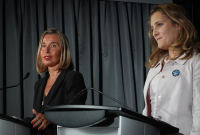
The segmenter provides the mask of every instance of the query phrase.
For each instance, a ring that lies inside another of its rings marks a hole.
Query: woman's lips
[[[157,41],[161,39],[161,37],[156,39],[158,40]]]
[[[48,60],[52,57],[49,56],[44,56],[44,59]]]

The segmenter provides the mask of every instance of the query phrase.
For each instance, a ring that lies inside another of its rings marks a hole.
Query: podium
[[[58,135],[69,135],[73,134],[78,135],[154,135],[169,134],[178,133],[179,129],[168,124],[162,121],[149,117],[143,115],[136,112],[131,111],[121,107],[98,106],[88,105],[61,105],[59,106],[54,106],[45,108],[44,113],[46,119],[52,123],[59,125],[57,128]]]
[[[0,115],[0,135],[31,135],[31,129],[32,125],[27,123],[26,122],[19,119],[8,116],[1,114]]]

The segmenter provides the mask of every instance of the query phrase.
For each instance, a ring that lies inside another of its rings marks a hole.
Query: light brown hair
[[[171,46],[180,52],[178,57],[177,58],[184,53],[187,55],[181,59],[188,59],[192,57],[194,53],[198,53],[199,45],[198,35],[196,30],[194,26],[189,19],[187,14],[184,8],[178,5],[170,3],[166,3],[168,4],[163,4],[155,6],[150,12],[150,16],[148,21],[149,29],[148,35],[149,35],[150,42],[152,49],[152,53],[149,58],[149,62],[144,65],[148,68],[153,68],[160,60],[162,58],[168,54],[168,50],[164,50],[159,48],[157,43],[154,37],[153,38],[153,34],[151,26],[151,16],[156,12],[160,12],[171,20],[172,24],[177,24],[182,27],[181,28],[179,35],[175,43],[171,45]]]
[[[51,28],[43,32],[40,39],[37,53],[36,64],[36,68],[38,73],[40,74],[44,72],[48,71],[48,67],[43,64],[41,58],[40,53],[41,47],[43,40],[44,36],[47,35],[53,34],[58,36],[59,38],[60,43],[61,47],[61,52],[59,65],[57,69],[55,70],[61,70],[66,68],[70,66],[71,62],[70,52],[69,45],[67,37],[63,33],[58,30],[54,28]]]

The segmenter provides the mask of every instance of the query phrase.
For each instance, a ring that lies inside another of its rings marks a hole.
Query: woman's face
[[[43,64],[49,67],[55,67],[59,65],[61,52],[61,47],[60,43],[59,38],[57,35],[53,34],[47,34],[49,35],[45,35],[42,42],[41,47],[40,53],[41,59]]]
[[[161,49],[168,50],[171,45],[176,42],[181,27],[177,24],[173,24],[170,19],[161,13],[162,12],[156,11],[151,17],[151,26],[153,34],[154,37],[158,44],[158,47]]]

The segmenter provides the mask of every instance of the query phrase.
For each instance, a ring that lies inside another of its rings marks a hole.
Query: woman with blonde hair
[[[145,109],[144,107],[143,113],[144,115],[153,117],[166,122],[174,126],[179,128],[179,132],[185,135],[200,135],[200,62],[199,45],[197,32],[193,25],[190,21],[185,11],[182,7],[175,4],[162,4],[156,6],[151,10],[148,25],[149,23],[149,37],[152,49],[152,53],[149,58],[149,62],[146,63],[146,67],[150,68],[145,84],[144,89]]]
[[[71,61],[69,48],[68,41],[66,37],[63,33],[56,29],[52,28],[44,31],[42,35],[39,43],[36,62],[37,70],[39,74],[46,72],[48,74],[43,78],[36,82],[34,90],[35,90],[33,106],[33,113],[35,117],[31,122],[34,128],[37,128],[42,134],[47,135],[57,135],[57,129],[56,125],[52,124],[44,118],[44,114],[40,113],[41,109],[47,106],[63,105],[70,104],[85,104],[87,93],[82,93],[82,96],[75,100],[74,96],[83,89],[85,89],[85,85],[84,80],[82,74],[71,70],[74,68],[71,64]]]

